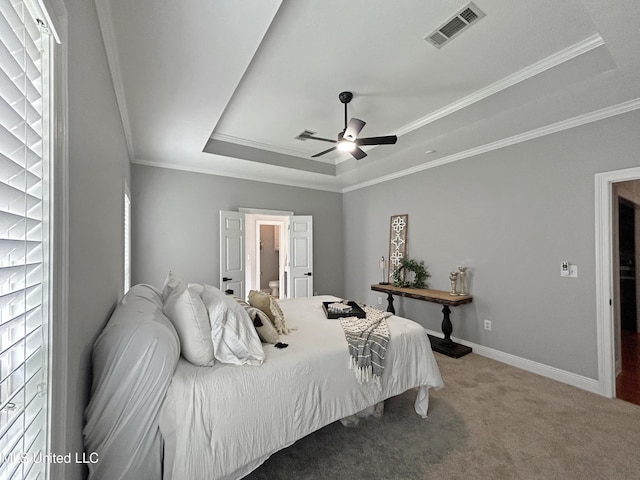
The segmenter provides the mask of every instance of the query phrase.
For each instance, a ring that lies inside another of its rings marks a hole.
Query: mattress
[[[428,405],[428,389],[442,387],[443,383],[425,330],[413,321],[397,316],[386,318],[391,333],[385,360],[385,370],[380,383],[359,383],[351,369],[347,344],[339,320],[326,319],[321,302],[337,300],[329,295],[279,301],[287,326],[296,329],[279,340],[289,345],[281,350],[265,344],[266,361],[260,366],[239,366],[217,363],[212,367],[197,367],[180,358],[161,412],[160,428],[165,440],[165,480],[187,480],[239,479],[263,463],[270,455],[328,424],[361,411],[385,399],[415,387],[420,387],[415,407],[418,415],[426,416]]]

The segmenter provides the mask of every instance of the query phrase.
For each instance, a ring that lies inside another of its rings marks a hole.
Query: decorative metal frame
[[[401,265],[401,260],[406,256],[407,248],[407,240],[408,218],[408,214],[403,214],[401,215],[394,215],[390,217],[389,257],[388,258],[389,263],[388,270],[388,282],[393,282],[395,272]]]

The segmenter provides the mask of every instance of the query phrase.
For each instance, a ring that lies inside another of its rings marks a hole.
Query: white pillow
[[[191,363],[198,366],[212,366],[215,360],[212,341],[210,333],[211,329],[207,310],[199,294],[197,285],[187,285],[181,280],[170,272],[163,290],[163,298],[166,292],[166,299],[163,306],[163,312],[172,322],[179,336],[182,356]]]
[[[224,294],[219,289],[205,284],[201,297],[208,312],[211,326],[211,336],[215,358],[224,363],[239,365],[245,364],[258,366],[262,364],[265,357],[261,342],[255,329],[252,321],[245,309],[233,298]]]

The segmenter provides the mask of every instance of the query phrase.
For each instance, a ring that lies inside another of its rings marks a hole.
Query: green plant
[[[410,259],[407,257],[403,257],[400,261],[400,266],[393,272],[393,285],[398,287],[421,288],[425,288],[428,286],[426,281],[430,276],[422,260],[418,261]],[[406,280],[406,275],[404,274],[408,271],[414,273],[413,281]]]

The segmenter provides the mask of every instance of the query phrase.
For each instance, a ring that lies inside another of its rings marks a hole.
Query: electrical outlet
[[[378,305],[382,305],[383,301],[382,297],[378,296],[377,299],[377,301]]]
[[[490,331],[492,330],[492,322],[489,320],[484,320],[484,329]]]

